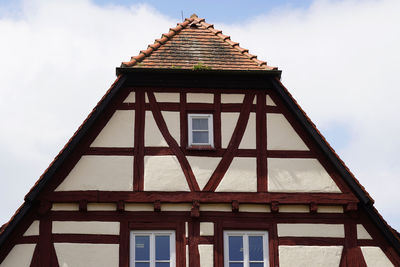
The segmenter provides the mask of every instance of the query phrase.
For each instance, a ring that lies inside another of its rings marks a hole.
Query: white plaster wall
[[[119,262],[119,244],[90,244],[68,243],[56,243],[54,244],[60,267],[105,267],[118,266]]]
[[[310,207],[307,205],[279,205],[279,212],[286,213],[292,213],[290,212],[297,213],[306,213],[310,212]]]
[[[271,212],[270,205],[262,204],[240,204],[239,207],[239,212]]]
[[[55,191],[95,190],[116,191],[133,191],[133,156],[97,156],[89,155],[82,157],[60,185],[56,189]]]
[[[115,211],[117,209],[117,205],[114,203],[88,203],[87,206],[87,210],[90,211]]]
[[[226,148],[228,145],[231,138],[239,117],[239,113],[232,113],[222,112],[221,115],[221,144],[222,148]]]
[[[225,175],[218,186],[215,191],[218,192],[257,192],[257,173],[256,158],[235,157],[232,162]]]
[[[394,266],[384,253],[381,248],[377,247],[361,247],[362,252],[365,260],[368,267],[390,267]]]
[[[256,117],[255,113],[250,113],[249,119],[244,133],[243,137],[239,146],[239,149],[256,149]]]
[[[214,103],[214,94],[200,93],[188,93],[187,96],[187,103]]]
[[[213,236],[214,234],[214,223],[212,222],[200,222],[200,236]]]
[[[343,248],[342,246],[279,246],[279,266],[282,267],[326,267],[330,267],[339,266]]]
[[[201,204],[200,207],[200,211],[215,211],[228,212],[232,212],[232,208],[231,204],[222,204],[215,203],[211,204]]]
[[[155,121],[151,111],[146,111],[145,118],[145,146],[156,146],[167,147],[168,145],[161,133]],[[178,144],[180,141],[180,116],[178,112],[161,111],[162,115],[167,126],[169,132]]]
[[[267,113],[267,148],[270,150],[293,150],[308,151],[308,148],[300,137],[295,131],[283,114]]]
[[[145,168],[144,173],[144,191],[190,191],[189,187],[181,167],[178,161],[175,156],[144,156],[144,164]]]
[[[362,224],[357,224],[357,238],[360,239],[372,239],[372,238],[368,232],[367,231]]]
[[[268,188],[270,192],[330,192],[339,193],[341,192],[336,184],[317,159],[300,159],[268,158]]]
[[[205,157],[187,156],[188,161],[192,169],[194,175],[200,188],[200,190],[202,190],[206,184],[213,173],[215,169],[218,165],[221,159],[220,157]]]
[[[14,246],[0,265],[0,267],[29,267],[32,259],[33,254],[36,244],[20,244]]]
[[[312,224],[290,223],[280,223],[282,224],[277,224],[278,234],[279,237],[283,237],[287,236],[294,237],[327,237],[344,238],[344,224]]]
[[[189,249],[188,245],[185,246],[186,256],[186,267],[189,267]]]
[[[130,92],[126,99],[122,102],[124,103],[135,103],[135,92]]]
[[[221,103],[243,103],[244,98],[244,94],[221,94]]]
[[[266,104],[269,106],[276,106],[276,105],[269,95],[267,95],[266,98]]]
[[[212,267],[214,266],[213,251],[213,245],[206,245],[200,244],[202,245],[198,245],[198,248],[200,256],[200,266],[203,267]]]
[[[54,211],[78,211],[79,209],[79,204],[77,203],[53,203],[52,206],[51,210]]]
[[[344,213],[343,206],[327,206],[323,206],[319,205],[317,209],[317,212],[320,213]]]
[[[24,236],[35,236],[39,235],[39,221],[37,220],[33,221],[32,223],[23,235]]]
[[[110,119],[90,146],[93,147],[134,147],[134,126],[135,110],[116,110]]]
[[[115,235],[119,235],[120,229],[120,222],[111,222],[89,221],[52,221],[52,233],[69,234],[102,234]]]
[[[125,203],[125,211],[154,211],[154,204],[152,203]]]
[[[178,102],[179,104],[180,100],[180,94],[178,93],[169,93],[157,92],[159,93],[154,93],[155,97],[157,102]]]
[[[162,203],[161,206],[161,211],[191,211],[192,205],[191,203]]]

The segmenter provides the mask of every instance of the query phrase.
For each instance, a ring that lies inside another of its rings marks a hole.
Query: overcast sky
[[[219,29],[263,60],[283,71],[282,81],[363,185],[376,201],[376,206],[387,221],[396,229],[400,230],[400,190],[400,119],[399,114],[400,92],[400,15],[400,0],[377,1],[302,1],[300,6],[297,1],[207,1],[200,7],[193,6],[192,1],[115,1],[100,0],[92,1],[8,1],[0,0],[0,110],[1,114],[0,147],[0,225],[8,220],[23,201],[24,196],[75,131],[115,79],[115,68],[143,49],[180,20],[182,10],[186,17],[195,12]]]

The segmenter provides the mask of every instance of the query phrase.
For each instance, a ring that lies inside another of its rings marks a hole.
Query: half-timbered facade
[[[24,203],[14,216],[0,231],[0,266],[58,266],[62,267],[91,266],[271,266],[400,266],[400,241],[398,233],[387,224],[373,206],[373,200],[341,161],[280,81],[281,71],[267,65],[202,19],[193,16],[173,28],[145,50],[117,69],[117,80],[27,195]]]

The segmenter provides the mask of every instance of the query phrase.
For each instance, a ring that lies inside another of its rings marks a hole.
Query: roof
[[[239,44],[231,40],[229,36],[222,34],[222,31],[215,29],[213,25],[206,23],[204,19],[199,18],[194,13],[190,18],[186,18],[184,22],[178,23],[175,28],[171,28],[169,32],[164,34],[146,49],[140,52],[138,56],[132,57],[130,61],[122,63],[121,67],[132,68],[161,68],[198,69],[231,70],[276,70],[277,68],[268,66],[266,62],[257,59],[257,56],[250,54],[248,50],[239,46]]]

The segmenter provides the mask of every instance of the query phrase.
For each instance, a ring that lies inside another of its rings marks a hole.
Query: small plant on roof
[[[173,65],[169,68],[174,69],[182,69],[182,66],[177,66]]]
[[[195,65],[194,64],[192,69],[195,71],[204,70],[209,70],[213,69],[211,67],[204,64],[200,62],[198,63]]]

